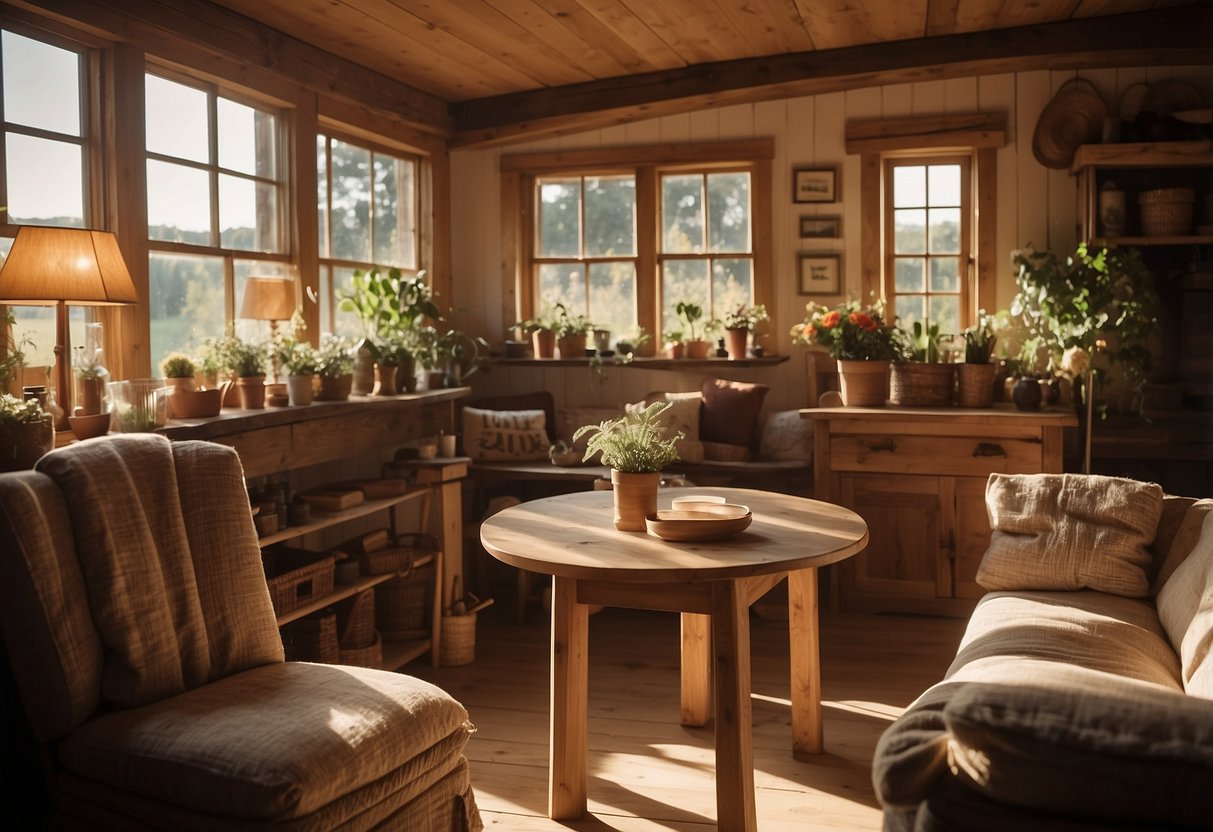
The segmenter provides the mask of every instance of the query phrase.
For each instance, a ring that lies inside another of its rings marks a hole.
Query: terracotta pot
[[[356,395],[371,395],[375,384],[375,360],[370,350],[363,344],[356,349],[354,370],[351,383],[351,392]]]
[[[290,404],[296,406],[303,406],[310,405],[314,396],[314,374],[288,376],[287,387]]]
[[[77,404],[79,415],[86,416],[101,414],[106,382],[106,379],[101,377],[91,378],[78,378],[77,382],[80,398]]]
[[[889,393],[890,361],[849,360],[837,359],[837,365],[841,387],[840,391],[844,406],[871,407],[880,407],[884,405]]]
[[[548,330],[536,330],[532,332],[532,345],[535,358],[553,358],[555,349],[555,332]]]
[[[557,339],[556,348],[559,354],[561,359],[582,358],[586,357],[586,349],[587,339],[584,333],[567,335]]]
[[[349,398],[353,383],[353,374],[347,374],[339,376],[329,376],[321,375],[319,389],[315,399],[321,401],[343,401]]]
[[[264,409],[266,393],[265,384],[265,374],[238,378],[236,384],[242,408],[247,410],[252,409]]]
[[[377,362],[374,369],[375,379],[375,384],[371,395],[382,396],[397,395],[398,391],[397,384],[398,365],[389,363]]]
[[[102,414],[69,416],[68,421],[72,432],[79,441],[107,434],[111,423],[112,413],[106,412]]]
[[[707,359],[710,348],[710,343],[705,340],[693,340],[686,342],[686,357],[689,359],[698,360]]]
[[[612,469],[611,475],[614,497],[614,523],[617,530],[630,531],[646,531],[645,517],[657,512],[657,494],[660,481],[660,472],[644,473],[627,473]]]
[[[749,329],[725,329],[724,336],[726,346],[730,360],[738,360],[746,357],[746,349],[749,333]]]
[[[1017,409],[1024,411],[1030,411],[1039,409],[1042,399],[1042,392],[1040,383],[1037,379],[1027,378],[1021,378],[1016,383],[1012,391],[1012,398]]]
[[[189,377],[172,377],[164,379],[166,386],[173,388],[173,394],[180,390],[189,391],[194,391],[196,388],[195,379],[191,376]]]
[[[995,393],[995,378],[998,368],[995,364],[970,364],[966,363],[957,365],[957,403],[960,407],[973,408],[983,408],[992,407]]]
[[[32,468],[38,459],[53,448],[55,437],[52,419],[48,416],[40,421],[19,423],[8,421],[0,421],[0,471],[10,471],[25,470]]]
[[[674,360],[683,359],[686,354],[686,346],[684,342],[674,342],[667,345],[666,350],[667,357]]]

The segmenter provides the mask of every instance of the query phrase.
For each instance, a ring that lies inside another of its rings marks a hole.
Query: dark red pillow
[[[755,447],[757,443],[758,418],[768,389],[767,385],[746,383],[707,378],[702,385],[703,402],[700,421],[700,440],[707,442],[716,442]]]

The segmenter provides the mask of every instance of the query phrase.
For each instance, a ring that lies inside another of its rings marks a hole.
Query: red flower
[[[877,324],[871,317],[866,314],[859,312],[854,312],[849,315],[849,322],[857,326],[867,332],[874,332],[877,328]]]
[[[841,313],[836,310],[832,310],[824,315],[821,323],[823,328],[829,329],[833,328],[839,324],[841,320]]]

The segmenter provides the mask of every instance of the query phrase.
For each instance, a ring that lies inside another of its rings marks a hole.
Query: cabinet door
[[[840,503],[861,515],[869,526],[869,544],[865,551],[847,561],[844,573],[844,604],[848,609],[929,610],[933,599],[951,595],[951,571],[941,549],[941,533],[946,535],[941,509],[941,478],[926,476],[886,476],[844,473],[840,478]]]
[[[976,582],[975,577],[981,560],[990,543],[991,532],[985,502],[986,478],[963,477],[955,479],[955,531],[954,536],[955,558],[955,597],[977,599],[986,593]]]

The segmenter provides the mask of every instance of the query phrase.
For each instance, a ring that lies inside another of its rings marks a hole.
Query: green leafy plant
[[[832,308],[811,302],[806,305],[806,316],[803,322],[794,326],[791,331],[794,343],[804,345],[821,345],[826,347],[833,358],[844,360],[893,360],[903,353],[902,334],[885,320],[883,303],[877,300],[868,306],[863,306],[853,300]]]
[[[23,400],[6,393],[0,393],[0,422],[23,423],[40,422],[50,417],[36,399]]]
[[[938,347],[939,333],[939,326],[935,323],[925,323],[915,319],[908,330],[901,329],[903,341],[905,345],[904,357],[913,362],[926,363],[937,363],[941,360]]]
[[[689,334],[689,339],[693,341],[701,340],[696,325],[703,315],[703,310],[701,306],[687,302],[680,301],[675,304],[675,311],[678,316],[686,325],[686,330]]]
[[[33,342],[28,338],[17,339],[12,334],[12,328],[16,323],[16,318],[11,309],[5,309],[0,316],[0,391],[8,390],[11,384],[17,380],[25,366],[25,354],[24,350],[33,347]]]
[[[352,276],[350,289],[339,293],[339,309],[356,315],[363,324],[368,338],[382,340],[395,333],[413,329],[422,318],[441,319],[441,312],[434,302],[423,270],[410,278],[396,268],[391,268],[386,275],[375,269],[365,272],[357,269]]]
[[[758,304],[751,306],[741,304],[736,308],[726,313],[721,322],[724,329],[742,329],[753,331],[759,323],[769,320],[769,316],[764,304]]]
[[[979,310],[978,323],[974,326],[966,329],[963,333],[965,344],[965,364],[986,364],[990,363],[997,340],[997,336],[994,326],[994,319],[983,310]]]
[[[563,304],[550,305],[542,306],[540,313],[534,318],[523,319],[512,324],[510,329],[519,330],[528,335],[535,331],[544,331],[557,332],[560,326],[561,317],[568,314]]]
[[[627,473],[641,473],[658,472],[680,458],[675,445],[685,435],[680,431],[670,437],[666,435],[661,417],[671,406],[670,402],[658,401],[641,410],[626,413],[620,418],[578,428],[573,437],[574,441],[589,434],[583,461],[588,461],[600,453],[602,463],[616,470]]]
[[[193,378],[197,369],[194,360],[189,356],[180,352],[173,352],[166,356],[160,363],[161,374],[166,378]]]
[[[348,340],[330,333],[326,333],[321,338],[319,347],[317,351],[317,371],[320,375],[332,378],[347,375],[353,372],[355,360],[353,347]]]

